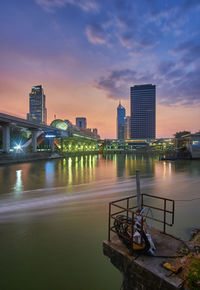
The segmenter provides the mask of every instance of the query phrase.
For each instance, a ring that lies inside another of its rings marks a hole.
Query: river
[[[138,154],[132,155],[89,155],[49,161],[41,161],[0,167],[0,283],[0,290],[115,290],[120,289],[122,280],[120,274],[102,254],[102,241],[107,238],[108,203],[113,200],[136,193],[135,170],[140,169],[142,192],[149,193],[177,200],[175,215],[175,225],[168,231],[186,240],[192,227],[200,227],[200,160],[181,160],[174,162],[159,161],[159,156]]]

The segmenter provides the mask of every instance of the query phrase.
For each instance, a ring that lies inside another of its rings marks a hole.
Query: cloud
[[[123,69],[121,70],[116,70],[110,71],[110,73],[106,76],[101,76],[99,80],[95,82],[94,86],[99,89],[105,91],[108,98],[115,99],[120,99],[124,98],[125,99],[129,98],[129,90],[130,86],[141,83],[145,83],[149,81],[148,80],[152,79],[153,81],[153,76],[148,72],[143,73],[139,73],[133,70],[129,69]]]
[[[194,43],[194,41],[189,41],[183,42],[178,45],[174,50],[174,52],[178,55],[182,54],[181,55],[181,60],[184,65],[187,65],[193,62],[197,62],[200,58],[200,44],[196,43]]]
[[[134,50],[135,52],[139,52],[144,50],[151,49],[159,44],[158,38],[156,34],[151,31],[147,29],[145,29],[136,25],[136,26],[131,27],[120,30],[116,33],[119,40],[122,46],[123,46],[130,50]]]
[[[158,69],[158,71],[161,75],[169,73],[172,71],[175,65],[174,62],[170,61],[163,61],[159,63],[158,66],[157,71]]]
[[[87,26],[86,30],[86,34],[89,41],[94,44],[104,44],[106,41],[106,37],[107,37],[105,32],[102,27],[98,24],[93,24],[88,26]]]
[[[88,12],[89,11],[98,11],[99,7],[96,1],[92,0],[35,0],[37,4],[41,6],[45,11],[49,12],[53,12],[56,8],[60,8],[64,7],[68,4],[70,4],[76,6],[80,8],[84,11]]]
[[[105,92],[108,98],[116,99],[129,98],[129,87],[138,84],[152,83],[157,85],[157,103],[167,105],[200,105],[200,84],[199,80],[200,70],[200,64],[197,64],[192,70],[188,71],[180,63],[176,63],[171,61],[164,61],[153,67],[151,72],[145,71],[144,72],[128,69],[118,70],[114,70],[110,71],[107,75],[100,77],[98,81],[95,82],[95,87]]]
[[[146,14],[144,18],[145,22],[150,24],[151,23],[155,25],[155,27],[159,28],[161,32],[168,33],[172,33],[176,36],[183,34],[184,34],[185,30],[183,27],[185,26],[188,21],[189,24],[190,20],[190,14],[199,10],[196,9],[200,8],[200,1],[198,0],[186,0],[181,3],[177,4],[175,0],[173,4],[166,3],[168,4],[164,5],[158,5],[157,1],[152,1],[151,9]]]
[[[194,7],[197,8],[195,7],[200,7],[200,3],[199,0],[185,0],[184,4],[183,5],[183,9],[187,10]]]

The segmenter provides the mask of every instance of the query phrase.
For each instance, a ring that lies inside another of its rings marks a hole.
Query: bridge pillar
[[[3,141],[2,139],[3,143],[2,141],[3,145],[3,152],[8,153],[10,152],[10,127],[8,123],[7,125],[3,125],[2,127],[3,139],[2,137]]]
[[[32,136],[32,150],[33,152],[37,152],[37,135],[38,131],[37,130],[33,130],[32,128],[31,132]]]
[[[63,138],[61,136],[61,152],[63,152]]]
[[[51,150],[53,153],[55,150],[54,138],[51,138],[49,139]]]

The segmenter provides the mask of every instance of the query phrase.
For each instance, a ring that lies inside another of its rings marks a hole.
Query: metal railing
[[[140,236],[143,232],[144,222],[147,219],[163,224],[163,233],[166,233],[166,225],[171,227],[174,223],[174,218],[175,204],[174,200],[157,196],[152,195],[143,193],[141,196],[141,209],[144,209],[146,207],[158,212],[163,212],[160,218],[156,218],[152,216],[146,216],[137,211],[137,205],[131,205],[135,200],[137,204],[137,195],[124,198],[114,201],[109,203],[109,210],[108,233],[108,241],[112,240],[111,239],[111,232],[117,233],[119,235],[132,245],[133,241],[133,237],[136,230],[135,224],[138,220],[138,216],[140,220]],[[116,229],[114,222],[119,222],[123,226],[129,229],[130,235],[124,235],[124,233],[119,233]],[[147,203],[146,198],[147,198],[153,201],[158,200],[163,201],[162,207],[157,207]],[[119,214],[126,216],[123,221],[119,219]],[[167,214],[170,215],[170,222],[167,221]],[[142,243],[142,239],[140,239],[140,244]],[[122,205],[125,203],[125,206]],[[113,220],[113,225],[112,223]]]

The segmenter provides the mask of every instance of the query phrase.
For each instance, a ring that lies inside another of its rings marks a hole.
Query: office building
[[[123,107],[120,102],[117,108],[117,139],[124,139],[124,119],[126,115],[126,111],[124,107]]]
[[[87,122],[85,117],[77,117],[76,120],[76,126],[82,129],[86,129],[87,127]]]
[[[142,85],[134,85],[136,86],[130,88],[131,108],[131,139],[154,139],[156,136],[156,86],[151,84],[146,84]]]
[[[130,116],[126,116],[124,119],[124,139],[130,139],[130,130],[131,120]]]
[[[46,103],[46,97],[45,97],[43,89],[41,85],[37,85],[39,86],[33,86],[30,94],[29,95],[29,112],[27,115],[27,120],[39,123],[42,123],[46,124],[47,122],[47,111],[45,103]]]

